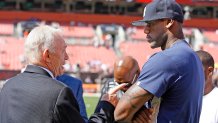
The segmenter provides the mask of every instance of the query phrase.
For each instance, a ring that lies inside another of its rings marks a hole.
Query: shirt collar
[[[51,71],[44,67],[36,65],[31,64],[31,65],[36,66],[41,68],[47,72],[48,72],[49,75],[54,79],[56,79]],[[23,70],[21,70],[21,73],[25,71]],[[26,69],[26,68],[27,67],[23,68]]]
[[[37,66],[43,69],[48,72],[50,76],[54,79],[55,79],[55,78],[52,72],[46,68],[41,66]]]

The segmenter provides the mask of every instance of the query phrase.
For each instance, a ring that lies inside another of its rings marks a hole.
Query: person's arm
[[[157,117],[154,116],[155,111],[154,113],[154,108],[151,108],[147,109],[146,107],[142,106],[139,111],[137,111],[133,118],[132,122],[135,123],[155,123],[155,120],[152,119]]]
[[[97,107],[99,111],[100,112],[96,112],[90,116],[88,123],[113,123],[114,121],[114,110],[115,108],[110,102],[106,101],[100,101]]]
[[[131,86],[121,98],[118,103],[115,110],[114,115],[115,121],[122,122],[132,122],[133,117],[135,114],[144,104],[146,102],[153,97],[153,95],[147,91],[135,84],[132,86]]]
[[[110,79],[106,81],[103,86],[101,90],[101,95],[97,104],[94,112],[99,112],[99,109],[97,107],[99,104],[101,100],[103,95],[108,93],[109,90],[113,87],[116,87],[112,85],[112,87],[109,86],[111,84],[109,83],[114,83],[112,79]]]
[[[121,84],[117,86],[112,89],[107,93],[102,96],[101,101],[99,101],[99,103],[96,108],[96,112],[91,116],[88,122],[91,123],[113,123],[114,121],[114,112],[115,106],[116,106],[118,102],[118,97],[117,99],[116,92],[118,91],[122,88],[126,86],[126,84],[124,83],[122,84]]]
[[[53,122],[58,123],[70,123],[74,122],[79,123],[83,123],[85,122],[81,116],[79,112],[79,107],[77,102],[70,89],[66,87],[64,87],[61,91],[57,98],[57,100],[55,104],[53,115]]]

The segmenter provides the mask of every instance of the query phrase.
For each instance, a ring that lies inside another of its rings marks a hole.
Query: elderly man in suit
[[[0,94],[0,123],[40,123],[61,122],[65,123],[72,122],[79,122],[77,123],[84,122],[79,113],[79,108],[77,102],[72,94],[71,90],[53,78],[63,73],[63,66],[68,58],[66,51],[67,46],[65,42],[58,29],[55,29],[49,26],[40,26],[33,29],[29,34],[25,42],[25,55],[28,61],[28,64],[24,72],[8,80],[5,85],[4,85]]]

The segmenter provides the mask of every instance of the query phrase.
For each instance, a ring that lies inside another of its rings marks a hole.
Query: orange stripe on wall
[[[65,22],[69,22],[71,21],[89,23],[95,24],[102,23],[108,23],[130,25],[131,22],[135,20],[142,19],[142,17],[134,16],[125,16],[107,15],[88,14],[84,14],[66,13],[61,13],[43,12],[33,12],[15,11],[0,11],[0,19],[5,20],[27,20],[31,18],[36,18],[42,20],[50,21]]]
[[[114,15],[110,15],[90,14],[84,14],[66,13],[62,13],[42,12],[33,12],[13,11],[0,11],[0,20],[8,20],[12,21],[19,20],[27,20],[31,18],[36,18],[41,20],[52,21],[63,22],[63,23],[67,22],[68,23],[71,21],[87,23],[96,24],[106,24],[104,23],[111,24],[119,24],[129,26],[131,23],[133,21],[138,20],[143,18],[139,16],[128,16]],[[184,26],[189,27],[205,28],[212,29],[217,29],[218,27],[218,19],[190,19],[192,20],[187,20],[184,22]]]

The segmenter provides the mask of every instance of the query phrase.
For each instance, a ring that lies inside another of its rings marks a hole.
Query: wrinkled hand
[[[107,101],[111,103],[115,108],[119,100],[117,97],[116,92],[120,90],[126,86],[126,83],[122,83],[124,84],[121,84],[111,89],[110,89],[108,93],[103,95],[101,99],[101,101]]]
[[[153,113],[154,115],[154,109],[152,108],[147,109],[143,106],[135,115],[133,119],[133,123],[152,123]]]

